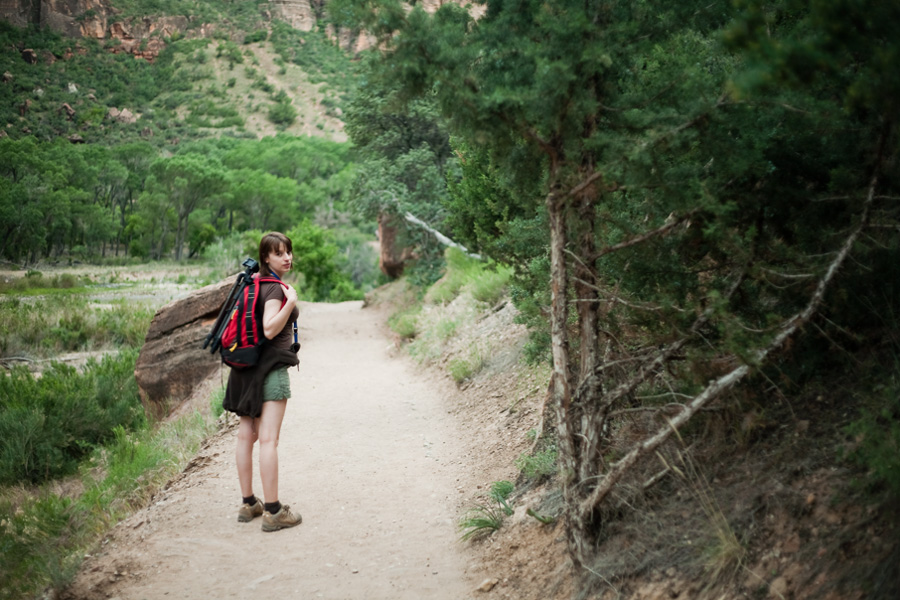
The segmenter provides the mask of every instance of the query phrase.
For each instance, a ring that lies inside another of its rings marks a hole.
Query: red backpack
[[[287,285],[275,277],[263,277],[255,277],[238,296],[234,303],[231,315],[221,335],[219,351],[224,363],[235,369],[245,369],[256,365],[262,348],[269,340],[264,336],[262,319],[264,307],[259,304],[260,288],[261,284],[270,283],[279,283],[287,289]],[[282,302],[282,307],[287,302],[285,297]]]

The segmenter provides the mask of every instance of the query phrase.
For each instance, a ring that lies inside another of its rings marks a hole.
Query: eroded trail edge
[[[235,427],[212,439],[180,477],[154,498],[152,504],[117,526],[95,555],[87,559],[70,593],[79,598],[256,598],[261,597],[347,599],[463,599],[471,596],[479,574],[468,563],[456,529],[458,482],[465,478],[460,459],[466,451],[438,388],[405,360],[392,356],[391,344],[382,331],[378,314],[355,302],[336,304],[301,304],[301,367],[290,370],[293,397],[289,402],[279,446],[280,500],[298,510],[305,520],[298,528],[263,534],[258,519],[246,525],[236,521],[240,495],[233,458]],[[255,492],[261,496],[263,491],[255,471]]]

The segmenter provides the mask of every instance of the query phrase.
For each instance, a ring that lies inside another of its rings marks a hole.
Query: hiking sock
[[[250,497],[244,497],[243,499],[243,503],[252,506],[257,502],[255,495],[251,495]]]
[[[273,515],[280,511],[281,507],[280,500],[272,503],[265,503],[265,510]]]

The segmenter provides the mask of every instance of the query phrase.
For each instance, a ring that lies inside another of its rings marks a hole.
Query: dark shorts
[[[291,395],[290,382],[287,367],[282,368],[277,368],[273,370],[266,376],[263,386],[263,402],[268,401],[289,399]]]

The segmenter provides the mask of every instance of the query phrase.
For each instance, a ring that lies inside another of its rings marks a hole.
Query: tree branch
[[[740,382],[751,370],[750,364],[745,364],[713,381],[689,403],[684,406],[683,410],[652,436],[633,449],[624,457],[612,465],[598,485],[585,500],[580,503],[578,511],[585,519],[598,503],[602,502],[621,478],[642,457],[655,450],[711,400]],[[838,271],[849,255],[854,244],[861,232],[867,225],[870,209],[873,202],[878,178],[876,173],[872,178],[859,222],[844,242],[836,257],[830,264],[805,308],[785,322],[781,331],[769,345],[753,354],[752,363],[761,364],[769,354],[778,348],[813,316],[821,303],[828,288]]]
[[[406,220],[423,228],[430,233],[440,242],[446,246],[457,248],[467,255],[480,261],[482,258],[479,254],[471,253],[468,249],[452,240],[440,232],[436,230],[420,219],[408,212],[403,215]]]

